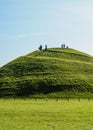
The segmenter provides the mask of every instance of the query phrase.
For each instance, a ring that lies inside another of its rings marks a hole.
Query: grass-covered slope
[[[87,94],[92,95],[93,91],[93,57],[87,54],[78,51],[73,49],[67,48],[64,49],[60,48],[51,48],[46,51],[35,51],[25,56],[20,57],[13,61],[0,68],[0,96],[29,96],[34,95],[45,94],[53,96],[55,95],[58,96],[62,96],[70,94],[70,95],[81,94],[85,94],[87,97]]]

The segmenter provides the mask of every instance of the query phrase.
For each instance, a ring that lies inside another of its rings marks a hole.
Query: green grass
[[[46,101],[43,99],[39,99],[36,101],[33,99],[29,99],[23,100],[18,99],[14,100],[10,99],[1,99],[0,102],[0,130],[93,130],[93,102],[92,98],[89,102],[87,99],[81,99],[79,102],[78,99],[74,99],[69,101],[60,99],[59,101],[54,100],[52,99],[48,99],[50,100]]]
[[[35,51],[29,54],[20,57],[0,68],[0,97],[9,96],[29,96],[37,94],[49,94],[57,92],[57,93],[60,92],[65,93],[65,92],[69,93],[69,92],[73,93],[72,96],[75,92],[78,93],[84,93],[87,97],[86,93],[89,93],[93,95],[93,57],[85,53],[69,48],[61,49],[63,48],[50,48],[46,51]]]

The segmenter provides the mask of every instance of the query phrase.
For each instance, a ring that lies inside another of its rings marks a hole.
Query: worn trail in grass
[[[50,100],[46,101],[42,99],[37,100],[37,101],[29,99],[25,100],[21,100],[17,99],[18,100],[0,100],[0,130],[93,130],[93,100],[87,101],[89,100],[80,100],[80,102],[77,100],[70,100],[69,102],[66,100],[60,100],[58,101],[54,100]]]

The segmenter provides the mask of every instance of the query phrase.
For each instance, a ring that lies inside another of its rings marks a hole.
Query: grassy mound
[[[60,96],[77,95],[83,95],[87,96],[88,95],[92,95],[93,91],[93,57],[89,55],[73,49],[69,48],[63,48],[65,49],[59,48],[50,48],[46,51],[45,50],[41,51],[35,51],[25,56],[22,56],[0,68],[0,95],[1,97],[8,96],[32,96],[41,95],[41,97],[45,95],[52,96]]]

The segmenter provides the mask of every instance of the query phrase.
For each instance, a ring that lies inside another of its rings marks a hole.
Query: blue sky
[[[43,46],[46,44],[50,47],[60,47],[62,43],[64,43],[70,47],[87,53],[93,55],[93,0],[41,0],[0,0],[0,66],[1,66],[18,57],[22,55],[24,55],[38,49],[39,45],[42,44]]]

